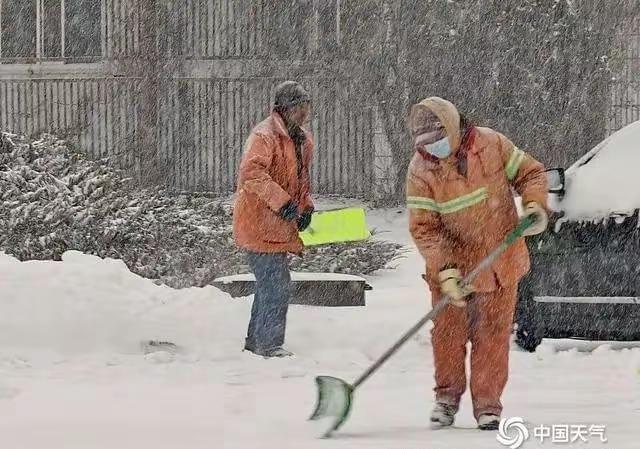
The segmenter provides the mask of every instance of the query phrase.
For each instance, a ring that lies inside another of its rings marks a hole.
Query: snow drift
[[[97,257],[70,251],[63,253],[61,262],[43,261],[21,262],[10,256],[0,252],[0,290],[2,297],[0,304],[0,351],[25,349],[50,350],[66,353],[85,352],[105,352],[139,353],[141,342],[148,340],[174,341],[191,346],[223,341],[211,322],[218,315],[230,316],[233,309],[242,314],[242,308],[231,308],[232,298],[213,287],[177,289],[155,283],[130,272],[122,261]],[[188,318],[182,315],[183,310],[189,310]]]

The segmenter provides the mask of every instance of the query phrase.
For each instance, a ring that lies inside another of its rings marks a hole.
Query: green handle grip
[[[518,239],[522,237],[527,229],[531,227],[536,221],[535,217],[531,216],[527,216],[521,220],[515,229],[506,237],[505,241],[506,245],[510,246],[512,244]]]

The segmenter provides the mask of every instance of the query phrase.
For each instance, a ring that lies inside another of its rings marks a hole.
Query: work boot
[[[256,353],[256,347],[252,340],[251,340],[248,338],[245,339],[245,344],[243,350],[244,351],[248,351],[254,353]]]
[[[277,347],[266,350],[259,349],[252,344],[247,341],[244,348],[244,351],[248,351],[253,353],[253,354],[261,356],[265,358],[279,358],[290,357],[294,355],[293,353],[281,347]]]
[[[500,417],[496,415],[492,414],[481,414],[478,419],[478,428],[481,430],[498,430],[500,422]]]
[[[279,358],[290,357],[294,355],[293,353],[281,347],[277,347],[263,352],[261,355],[266,358]]]
[[[439,425],[445,427],[450,426],[454,423],[455,415],[458,411],[458,407],[456,406],[440,402],[437,402],[431,414],[430,421],[434,424]]]

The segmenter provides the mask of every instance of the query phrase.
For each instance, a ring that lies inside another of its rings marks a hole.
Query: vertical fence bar
[[[108,59],[112,58],[113,54],[113,7],[112,0],[102,0],[101,4],[103,5],[103,45],[104,57]]]
[[[213,119],[213,177],[214,191],[219,193],[223,190],[221,186],[221,167],[222,163],[221,150],[222,146],[221,139],[221,105],[220,80],[215,79],[212,81]]]
[[[120,26],[120,56],[123,57],[129,56],[127,47],[128,31],[128,19],[127,4],[128,0],[119,0],[120,4],[119,20]]]
[[[0,0],[0,57],[4,56],[3,55],[2,36],[1,23],[2,25],[2,15],[3,9],[2,0]]]

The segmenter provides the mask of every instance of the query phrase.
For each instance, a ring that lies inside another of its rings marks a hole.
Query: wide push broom
[[[318,389],[317,402],[315,410],[309,420],[319,420],[325,418],[332,418],[330,427],[322,436],[328,438],[346,422],[352,407],[355,390],[360,386],[375,372],[408,340],[423,326],[437,315],[445,307],[449,304],[451,299],[449,296],[445,296],[442,300],[435,305],[432,310],[421,319],[412,327],[390,348],[376,361],[351,385],[342,379],[330,376],[317,376],[315,380]],[[462,287],[469,286],[481,272],[491,266],[499,256],[503,254],[511,245],[524,235],[525,231],[535,222],[535,218],[530,216],[522,219],[514,230],[506,236],[502,243],[477,265],[462,281]]]

